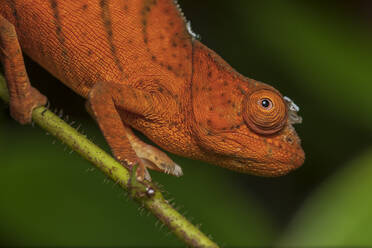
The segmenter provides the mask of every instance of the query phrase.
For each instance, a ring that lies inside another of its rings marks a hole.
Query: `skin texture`
[[[179,176],[183,171],[161,151],[140,141],[132,132],[131,128],[137,129],[162,148],[178,155],[202,160],[237,171],[262,176],[280,176],[302,165],[304,161],[304,154],[298,137],[292,125],[297,116],[292,103],[284,100],[281,94],[271,86],[242,76],[233,69],[214,52],[198,41],[188,32],[183,14],[172,0],[34,0],[0,0],[0,54],[10,92],[10,106],[12,116],[21,123],[29,123],[33,107],[45,104],[46,98],[29,84],[20,49],[77,93],[87,99],[87,108],[99,125],[116,158],[129,169],[139,163],[138,179],[150,178],[146,167]]]

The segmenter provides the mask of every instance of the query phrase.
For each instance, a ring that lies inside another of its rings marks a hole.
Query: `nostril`
[[[293,144],[293,139],[291,137],[287,136],[286,135],[285,141],[290,144]]]

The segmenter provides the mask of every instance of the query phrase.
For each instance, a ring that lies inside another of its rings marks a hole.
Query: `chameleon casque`
[[[30,122],[32,109],[46,103],[46,98],[30,85],[23,62],[22,51],[77,93],[87,99],[87,108],[98,123],[116,159],[129,169],[138,164],[137,179],[150,179],[147,168],[164,172],[178,176],[182,175],[182,170],[162,151],[139,140],[132,132],[132,128],[140,131],[162,148],[178,155],[201,160],[237,171],[262,176],[281,176],[302,165],[305,157],[300,140],[292,125],[302,120],[297,114],[297,106],[271,86],[240,75],[213,51],[205,46],[193,36],[188,24],[178,6],[173,0],[0,0],[0,55],[10,94],[10,110],[13,117],[22,124]]]

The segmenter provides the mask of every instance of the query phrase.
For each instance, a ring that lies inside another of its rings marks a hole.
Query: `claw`
[[[131,197],[135,198],[139,198],[146,197],[144,196],[150,197],[154,196],[156,192],[154,188],[149,185],[148,182],[152,180],[146,168],[142,166],[140,164],[136,164],[132,169],[131,175],[128,184],[128,186]],[[144,178],[138,175],[143,173],[144,172]],[[142,171],[140,167],[143,167],[146,171]],[[149,178],[150,180],[146,179]]]

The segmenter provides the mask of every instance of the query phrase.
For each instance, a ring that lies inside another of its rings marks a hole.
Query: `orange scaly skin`
[[[303,164],[304,154],[290,117],[293,112],[278,91],[268,85],[243,77],[212,51],[191,36],[187,30],[183,15],[172,0],[4,0],[0,0],[0,55],[4,66],[9,89],[14,89],[11,94],[11,112],[13,117],[23,123],[29,122],[32,108],[45,104],[45,98],[29,85],[28,81],[17,77],[21,74],[27,78],[21,55],[18,51],[16,33],[22,50],[29,56],[68,86],[87,100],[87,106],[99,125],[116,158],[130,169],[136,163],[140,164],[140,179],[147,177],[147,167],[180,176],[181,171],[164,153],[138,140],[129,129],[133,128],[139,130],[161,147],[175,154],[205,161],[241,172],[264,176],[280,176]],[[17,97],[22,94],[28,97]]]

